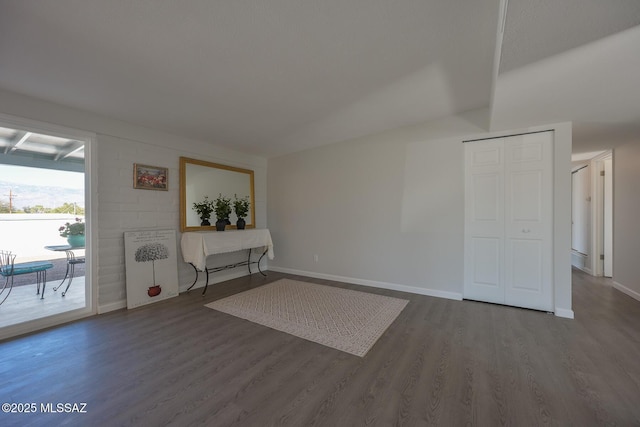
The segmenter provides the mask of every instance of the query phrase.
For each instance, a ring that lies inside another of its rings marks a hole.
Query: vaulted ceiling
[[[312,2],[293,0],[253,0],[235,1],[187,0],[179,2],[140,0],[57,0],[53,2],[0,0],[0,89],[10,91],[132,123],[260,155],[273,156],[484,107],[491,109],[487,130],[571,120],[575,122],[575,150],[630,140],[640,141],[640,30],[640,3],[636,0],[510,0],[503,16],[501,0],[327,0]]]

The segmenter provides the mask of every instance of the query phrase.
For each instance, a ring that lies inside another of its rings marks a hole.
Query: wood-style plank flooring
[[[197,290],[170,300],[128,311],[117,311],[0,343],[0,401],[18,403],[37,403],[38,413],[0,414],[0,426],[79,425],[135,425],[284,426],[430,425],[449,426],[548,425],[565,426],[618,425],[623,426],[640,425],[640,303],[612,288],[609,281],[574,272],[574,320],[562,319],[545,313],[468,301],[455,301],[269,272],[267,279],[255,275],[214,285],[203,298]],[[205,303],[285,277],[410,299],[410,303],[363,359],[203,307]],[[86,414],[40,413],[40,403],[86,403]]]

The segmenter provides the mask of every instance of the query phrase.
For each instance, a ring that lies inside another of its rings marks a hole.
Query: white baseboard
[[[127,306],[126,300],[123,300],[119,301],[103,305],[99,305],[98,308],[98,314],[102,314],[117,310],[124,308],[128,307]]]
[[[288,268],[276,267],[270,266],[268,270],[279,272],[316,278],[336,281],[386,289],[423,295],[449,299],[456,300],[462,300],[462,293],[457,293],[416,287],[398,284],[347,277],[308,271],[297,270]]]
[[[573,319],[574,319],[574,314],[573,310],[560,308],[556,307],[554,312],[555,316],[564,318]]]
[[[583,269],[585,265],[586,259],[586,255],[581,253],[574,250],[572,250],[571,255],[571,265],[579,269]]]
[[[571,262],[572,266],[590,275],[594,275],[591,268],[587,266],[588,256],[584,254],[574,250],[572,250],[571,257]]]
[[[572,266],[592,276],[594,276],[591,269],[586,267],[582,267],[574,265]]]
[[[618,290],[635,299],[639,301],[640,301],[640,293],[637,292],[615,281],[613,283],[613,287]]]
[[[210,274],[209,281],[209,286],[221,282],[241,277],[249,275],[246,269],[245,270],[222,275],[218,274]],[[102,314],[121,309],[127,308],[127,301],[125,300],[115,302],[98,306],[98,314]],[[206,276],[203,272],[199,272],[199,279],[198,281],[192,290],[202,288],[205,286],[204,279]],[[179,291],[181,293],[186,291],[190,284],[181,285]]]

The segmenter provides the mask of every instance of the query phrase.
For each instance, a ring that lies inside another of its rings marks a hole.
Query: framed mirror
[[[211,215],[211,225],[201,225],[201,220],[198,214],[193,208],[193,204],[202,202],[206,196],[209,200],[213,201],[221,195],[231,200],[232,206],[236,197],[239,199],[247,197],[250,203],[249,211],[245,219],[247,228],[255,228],[254,171],[185,157],[180,157],[180,209],[181,231],[202,231],[215,230],[215,211]],[[235,230],[237,218],[233,210],[229,219],[232,224],[226,226]]]

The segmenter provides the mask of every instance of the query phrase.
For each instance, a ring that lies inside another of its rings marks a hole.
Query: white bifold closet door
[[[553,309],[552,243],[553,221],[553,175],[553,132],[541,132],[465,143],[465,269],[464,298],[548,311]]]

